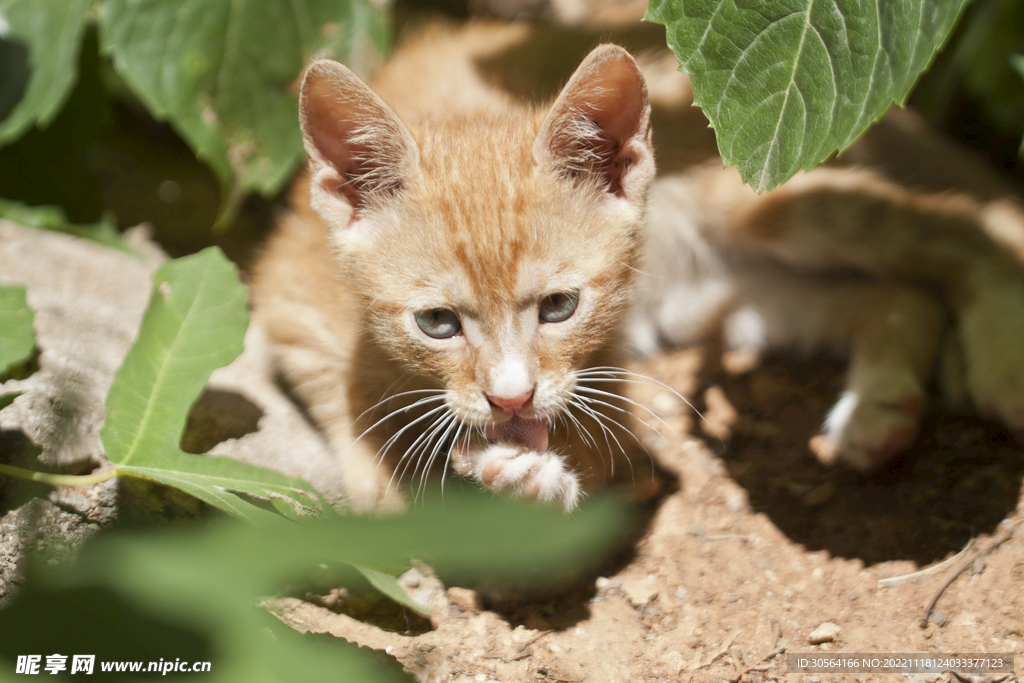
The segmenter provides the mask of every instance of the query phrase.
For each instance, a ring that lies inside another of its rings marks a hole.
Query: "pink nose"
[[[515,397],[504,397],[487,395],[487,398],[490,403],[498,407],[509,411],[518,409],[524,406],[532,397],[533,393],[533,388]]]

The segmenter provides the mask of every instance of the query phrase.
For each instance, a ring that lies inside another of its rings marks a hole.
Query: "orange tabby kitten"
[[[304,212],[286,219],[254,276],[254,310],[277,346],[279,367],[341,458],[351,504],[360,510],[399,505],[398,481],[422,476],[438,460],[490,487],[574,507],[582,489],[629,470],[615,463],[637,445],[625,428],[627,412],[615,389],[619,379],[621,326],[639,264],[645,198],[654,170],[646,86],[634,60],[624,49],[609,44],[593,50],[549,108],[503,99],[453,70],[443,79],[397,77],[411,60],[398,57],[377,83],[381,98],[344,66],[330,61],[315,62],[306,73],[300,100],[301,123],[310,160],[309,201],[323,222]]]
[[[455,31],[434,27],[404,45],[378,75],[371,90],[343,66],[322,60],[309,67],[301,94],[301,120],[310,162],[308,198],[300,195],[253,276],[255,312],[276,345],[279,367],[342,460],[350,503],[361,510],[401,505],[397,485],[443,463],[489,487],[574,507],[582,490],[618,477],[646,478],[629,467],[648,462],[632,435],[620,388],[630,377],[621,367],[625,347],[644,352],[696,339],[720,322],[730,346],[836,350],[851,357],[847,387],[823,426],[823,450],[856,468],[871,469],[912,443],[924,405],[926,384],[938,364],[948,392],[1017,429],[1024,429],[1024,284],[1016,254],[1024,253],[1022,212],[975,165],[892,116],[844,155],[860,168],[823,167],[760,197],[743,185],[734,169],[723,170],[711,134],[670,54],[645,53],[642,70],[624,49],[605,44],[589,53],[549,107],[530,103],[553,92],[575,45],[557,32],[535,27],[475,24]],[[654,178],[651,122],[660,170]]]

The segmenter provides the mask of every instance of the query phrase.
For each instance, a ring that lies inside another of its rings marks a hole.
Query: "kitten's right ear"
[[[347,228],[356,220],[359,210],[373,197],[397,192],[408,183],[418,166],[418,148],[407,128],[381,99],[347,67],[330,60],[319,60],[310,65],[305,74],[300,95],[300,121],[311,170],[311,204],[331,228]]]

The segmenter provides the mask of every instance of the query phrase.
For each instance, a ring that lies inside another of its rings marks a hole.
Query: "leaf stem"
[[[10,465],[0,464],[0,475],[6,475],[28,480],[36,481],[53,486],[81,486],[95,484],[114,478],[118,473],[116,467],[102,469],[87,475],[65,475],[46,473]]]

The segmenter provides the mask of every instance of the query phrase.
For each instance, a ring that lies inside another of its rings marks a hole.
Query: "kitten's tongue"
[[[525,446],[533,451],[542,452],[547,451],[548,443],[547,421],[538,419],[532,420],[526,420],[517,415],[505,422],[489,426],[484,429],[485,438],[492,441],[509,442]]]

